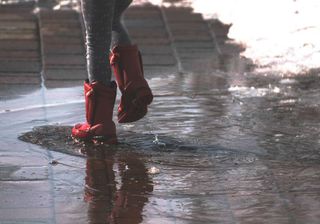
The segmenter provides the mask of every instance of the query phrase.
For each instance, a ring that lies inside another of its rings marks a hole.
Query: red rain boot
[[[117,144],[116,128],[114,122],[112,121],[113,111],[116,96],[116,92],[117,86],[115,82],[111,83],[110,88],[98,82],[89,83],[87,79],[84,84],[85,101],[86,111],[86,118],[87,122],[85,123],[75,125],[72,130],[72,137],[82,140],[87,140],[91,141],[93,140],[102,141],[108,144]]]
[[[118,123],[125,123],[137,121],[145,116],[147,112],[147,106],[152,102],[153,98],[152,92],[147,82],[144,77],[142,64],[142,60],[141,55],[136,45],[129,45],[125,46],[116,46],[112,51],[110,57],[110,63],[114,71],[115,77],[122,95],[120,104],[118,108]]]

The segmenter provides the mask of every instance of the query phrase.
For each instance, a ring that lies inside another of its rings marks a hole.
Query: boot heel
[[[147,82],[144,77],[143,66],[141,55],[136,45],[127,45],[123,46],[117,46],[113,48],[110,57],[110,63],[113,68],[115,77],[122,95],[119,107],[118,108],[118,119],[119,123],[126,123],[133,122],[139,120],[145,116],[147,112],[147,106],[152,103],[153,97],[152,92]]]
[[[150,90],[148,89],[144,89],[140,91],[139,91],[136,97],[135,102],[137,104],[140,106],[145,106],[150,105],[153,100],[153,96]]]

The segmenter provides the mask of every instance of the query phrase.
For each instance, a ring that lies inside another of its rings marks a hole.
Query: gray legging
[[[125,29],[121,23],[121,16],[127,7],[131,4],[132,0],[81,0],[81,6],[86,32],[87,63],[88,74],[90,82],[97,81],[104,83],[105,85],[109,85],[111,78],[111,70],[109,60],[109,49],[119,44],[124,45],[132,43]]]

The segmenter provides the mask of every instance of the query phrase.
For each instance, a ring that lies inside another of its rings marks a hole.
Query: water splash
[[[259,97],[263,97],[267,95],[268,94],[277,94],[281,92],[281,90],[279,87],[270,85],[269,86],[268,88],[257,88],[253,86],[249,87],[243,86],[232,86],[228,88],[229,92],[230,92],[235,96],[241,98]]]
[[[160,173],[160,169],[156,167],[152,166],[154,167],[150,167],[147,172],[148,174],[155,175]]]
[[[166,145],[163,141],[162,143],[158,138],[158,136],[156,133],[155,138],[153,141],[153,145],[154,144],[160,147],[166,147]]]

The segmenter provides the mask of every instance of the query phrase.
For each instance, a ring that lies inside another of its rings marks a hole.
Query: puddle
[[[294,74],[274,72],[268,73],[246,72],[234,70],[217,71],[201,65],[203,71],[168,74],[150,78],[150,84],[156,96],[146,117],[138,122],[126,125],[117,124],[120,145],[110,146],[75,143],[70,137],[71,125],[84,120],[84,111],[82,87],[17,91],[16,96],[1,90],[0,110],[1,138],[0,147],[1,183],[8,189],[17,189],[22,182],[43,191],[50,189],[51,205],[56,219],[68,223],[211,223],[318,223],[320,203],[320,140],[320,118],[319,71]]]
[[[216,162],[226,162],[226,159],[237,158],[238,162],[243,158],[246,162],[255,160],[256,155],[242,151],[241,152],[233,149],[228,149],[213,145],[196,145],[177,139],[163,135],[142,134],[133,132],[123,131],[118,134],[118,139],[119,143],[115,145],[97,144],[79,141],[75,141],[70,135],[72,127],[70,126],[61,126],[50,125],[46,126],[41,126],[33,128],[34,129],[19,136],[18,139],[27,142],[41,146],[45,150],[50,150],[76,156],[87,157],[87,154],[93,151],[109,151],[114,152],[118,151],[123,152],[137,152],[147,154],[149,155],[161,153],[170,153],[174,154],[185,153],[195,153],[199,154],[204,153],[210,153],[212,157],[216,157],[217,158]],[[55,165],[59,162],[51,162]]]
[[[208,74],[190,73],[166,76],[149,81],[156,96],[147,116],[140,121],[127,125],[116,125],[120,143],[116,146],[97,146],[74,143],[70,137],[71,125],[84,119],[83,102],[70,104],[58,104],[47,107],[35,107],[1,113],[1,155],[5,166],[3,176],[11,179],[20,165],[10,166],[9,162],[15,164],[22,160],[21,164],[30,163],[36,160],[42,167],[36,169],[42,179],[47,176],[52,180],[56,196],[54,209],[68,211],[56,217],[62,217],[69,223],[76,217],[80,224],[84,220],[99,220],[103,218],[122,220],[126,224],[129,209],[137,223],[147,223],[168,222],[193,223],[197,221],[208,223],[215,221],[225,223],[235,222],[244,223],[250,222],[250,217],[255,217],[262,223],[273,219],[277,223],[288,223],[288,216],[297,221],[304,219],[311,224],[318,213],[312,209],[317,208],[319,200],[319,168],[320,164],[319,141],[320,130],[318,126],[320,119],[319,77],[315,75],[291,77],[289,81],[277,76],[259,76],[254,74],[238,75],[227,74],[223,76],[213,73]],[[56,93],[54,89],[44,94],[46,101],[41,101],[40,95],[35,95],[30,106],[53,100]],[[81,95],[80,88],[73,91],[64,91],[59,93],[65,101],[77,99],[77,94]],[[30,96],[26,96],[6,101],[7,108],[23,105]],[[100,171],[88,171],[91,165]],[[303,206],[306,200],[311,206]],[[31,144],[19,141],[17,137]],[[278,209],[274,209],[275,203]]]

